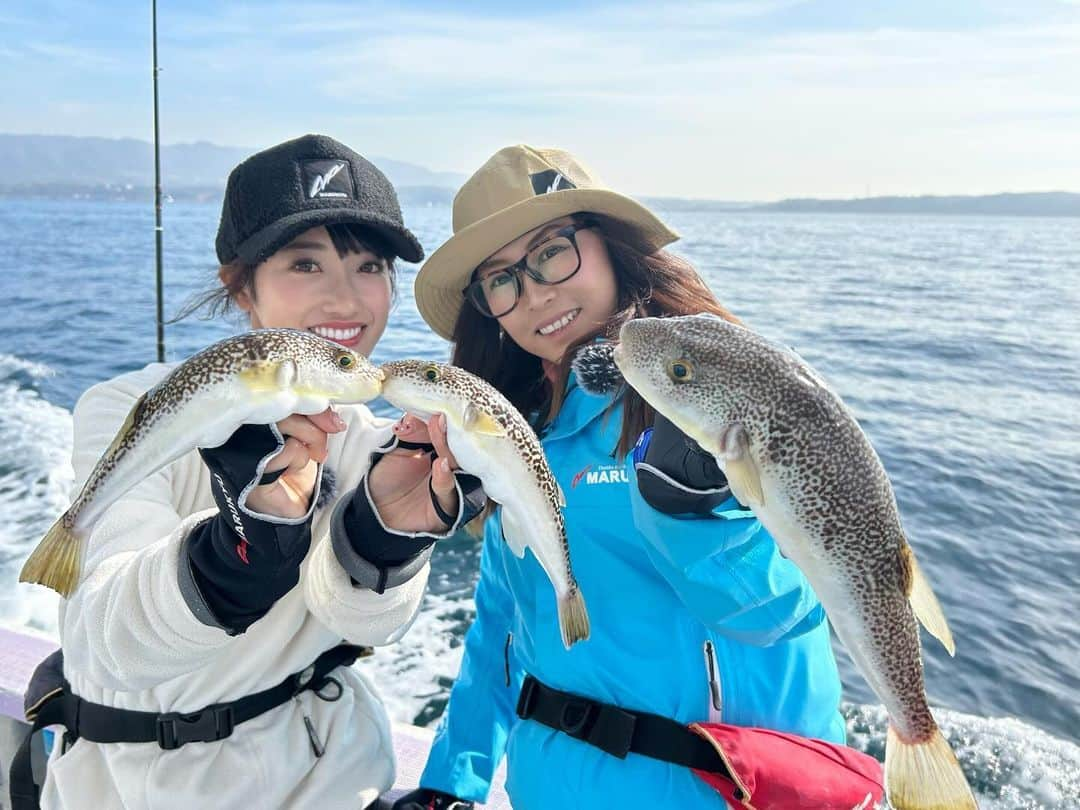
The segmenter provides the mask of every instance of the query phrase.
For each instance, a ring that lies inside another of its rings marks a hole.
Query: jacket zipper
[[[310,717],[304,708],[299,694],[294,696],[297,706],[300,710],[302,715],[302,720],[306,730],[312,752],[316,759],[321,758],[325,752],[325,748],[317,733],[313,723]]]
[[[708,683],[711,709],[716,712],[715,720],[720,722],[722,715],[723,704],[721,686],[719,676],[719,669],[715,653],[715,649],[711,640],[705,640],[704,645],[704,653]]]
[[[507,635],[504,647],[504,661],[505,683],[507,687],[511,687],[511,677],[509,659],[509,652],[513,636],[512,632],[508,632]]]

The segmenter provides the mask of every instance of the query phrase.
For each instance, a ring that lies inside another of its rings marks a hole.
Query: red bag
[[[874,758],[843,745],[762,728],[748,728],[719,723],[694,723],[689,727],[714,746],[733,776],[734,782],[718,774],[694,769],[695,773],[721,794],[730,805],[755,810],[871,810],[881,802],[884,794],[882,767]]]

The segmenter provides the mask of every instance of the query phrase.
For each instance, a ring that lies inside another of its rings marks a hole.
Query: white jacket
[[[264,690],[308,666],[319,654],[343,641],[380,646],[398,640],[417,613],[430,568],[425,564],[415,577],[381,594],[355,586],[337,560],[327,534],[335,500],[352,491],[367,470],[371,452],[391,437],[389,420],[375,418],[365,406],[340,407],[349,429],[330,436],[327,466],[337,474],[336,496],[314,513],[311,548],[302,565],[299,583],[241,635],[232,636],[197,619],[181,595],[178,579],[181,543],[194,525],[216,512],[206,467],[194,451],[142,481],[101,516],[88,539],[81,586],[60,608],[60,633],[65,659],[64,672],[74,692],[87,700],[116,707],[155,712],[188,712]],[[288,703],[235,727],[231,737],[212,743],[195,742],[167,752],[154,743],[99,744],[80,739],[62,756],[56,742],[41,795],[44,810],[162,810],[166,808],[242,808],[246,810],[364,808],[393,784],[395,767],[388,717],[372,683],[355,668],[337,672],[345,691],[337,702],[326,702],[307,690]],[[154,364],[89,389],[74,410],[74,467],[77,492],[139,396],[172,369],[169,365]],[[326,753],[316,759],[303,717],[309,717]]]

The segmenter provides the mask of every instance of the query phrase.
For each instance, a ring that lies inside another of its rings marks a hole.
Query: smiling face
[[[386,327],[392,298],[390,262],[367,249],[339,254],[326,228],[321,226],[306,231],[255,268],[252,284],[235,294],[235,304],[248,314],[252,328],[290,328],[309,331],[334,341],[366,356],[371,353]]]
[[[583,229],[576,232],[575,237],[581,259],[580,269],[572,276],[559,284],[542,285],[526,274],[522,276],[522,293],[514,309],[497,319],[505,332],[525,351],[550,362],[558,362],[570,346],[607,323],[615,311],[617,302],[617,283],[614,269],[603,239],[595,229]],[[495,253],[482,263],[473,278],[481,278],[517,262],[556,231],[574,223],[570,216],[553,220],[524,234]]]

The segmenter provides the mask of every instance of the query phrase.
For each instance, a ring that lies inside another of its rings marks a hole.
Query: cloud
[[[857,23],[849,16],[829,21],[822,10],[830,4],[784,1],[591,6],[564,10],[508,6],[480,12],[476,7],[425,8],[325,2],[169,6],[161,19],[162,86],[166,139],[197,139],[253,146],[310,130],[328,131],[373,152],[448,170],[470,171],[496,148],[512,141],[557,144],[579,151],[614,183],[638,192],[730,196],[861,193],[869,177],[884,193],[928,190],[935,182],[1036,184],[1055,176],[1080,188],[1080,170],[1062,143],[1080,138],[1080,101],[1072,77],[1080,75],[1080,11],[1061,3],[1054,14],[1003,17],[996,22],[967,19],[950,29],[928,10],[918,31],[910,19],[884,11]],[[97,51],[73,38],[69,55],[87,74],[144,70],[132,57]],[[129,127],[126,121],[144,118],[144,98],[124,89],[130,112],[100,126]],[[908,20],[908,25],[877,26],[875,19]],[[83,96],[105,96],[99,79]],[[72,97],[66,85],[53,97]]]
[[[207,65],[215,70],[241,67],[237,60],[270,72],[296,71],[329,97],[349,100],[439,97],[452,90],[469,92],[471,98],[502,100],[531,93],[558,98],[712,96],[740,83],[780,87],[890,88],[923,86],[946,80],[960,85],[1001,73],[1023,78],[1034,66],[1060,87],[1078,63],[1078,26],[1017,27],[961,32],[892,30],[750,35],[728,28],[733,20],[772,14],[794,3],[769,2],[724,4],[690,3],[666,7],[663,15],[650,6],[482,17],[458,11],[393,10],[368,15],[362,6],[331,4],[258,7],[264,24],[252,27],[252,6],[225,7],[221,16],[201,21],[197,41],[212,44],[198,54],[219,53]],[[223,33],[237,36],[226,49],[219,44]]]
[[[995,162],[983,155],[1015,138],[1011,160],[1028,144],[1058,149],[1058,134],[1041,132],[1049,120],[1077,136],[1077,96],[1072,78],[1080,74],[1080,24],[1014,24],[960,31],[898,29],[745,33],[736,26],[753,15],[766,17],[789,4],[754,3],[731,6],[692,3],[667,7],[662,15],[652,7],[479,16],[460,11],[392,11],[373,18],[334,4],[288,12],[263,42],[235,45],[214,69],[227,74],[242,68],[226,64],[231,56],[257,61],[273,77],[303,76],[305,110],[335,110],[334,119],[380,152],[448,169],[468,171],[501,145],[517,140],[563,144],[582,151],[613,182],[639,192],[725,196],[783,196],[790,193],[862,193],[868,176],[897,193],[923,189],[933,180],[978,181]],[[231,30],[246,16],[242,8],[218,23]],[[938,161],[969,170],[941,173]]]
[[[21,57],[32,62],[37,61],[54,62],[62,64],[69,70],[114,70],[123,64],[122,60],[99,49],[76,46],[61,42],[51,41],[30,41],[22,44],[22,52]]]

